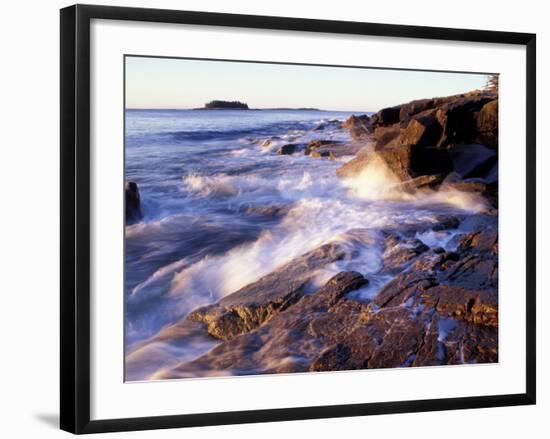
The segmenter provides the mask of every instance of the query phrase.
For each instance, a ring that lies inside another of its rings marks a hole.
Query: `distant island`
[[[251,110],[245,102],[235,101],[213,100],[203,105],[203,107],[195,108],[195,110],[219,110],[217,109],[225,110],[223,109],[232,110]],[[317,108],[299,107],[301,108],[281,107],[279,108],[271,108],[257,109],[253,108],[252,110],[278,110],[280,111],[289,110],[296,111],[294,110],[309,111],[324,111]]]
[[[228,101],[218,100],[214,100],[209,102],[204,105],[204,109],[235,109],[248,110],[249,108],[247,104],[239,101]]]

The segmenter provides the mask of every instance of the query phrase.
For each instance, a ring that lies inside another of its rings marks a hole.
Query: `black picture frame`
[[[152,429],[339,417],[536,404],[535,264],[536,250],[535,224],[536,92],[536,34],[352,22],[184,11],[85,5],[75,5],[60,10],[61,154],[60,158],[61,172],[61,277],[60,422],[61,429],[77,434]],[[96,420],[90,420],[90,140],[90,23],[91,19],[121,20],[283,30],[392,37],[512,44],[526,46],[526,142],[527,168],[526,293],[526,392],[516,394],[389,402],[229,412]]]

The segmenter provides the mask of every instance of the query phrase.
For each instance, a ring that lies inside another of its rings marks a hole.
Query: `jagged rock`
[[[376,141],[375,149],[379,150],[387,146],[395,145],[395,140],[400,137],[401,130],[399,124],[388,126],[379,126],[374,129],[374,137]]]
[[[261,147],[268,147],[273,145],[275,141],[281,140],[281,138],[277,136],[273,136],[268,139],[266,139],[261,143]]]
[[[336,343],[347,334],[354,331],[359,317],[365,306],[358,302],[344,298],[347,293],[363,286],[368,282],[361,274],[354,272],[341,272],[336,275],[314,294],[305,296],[298,302],[272,318],[254,331],[243,334],[215,347],[211,351],[195,360],[178,366],[163,373],[161,378],[173,378],[185,376],[199,376],[205,372],[219,370],[241,370],[254,373],[293,372],[308,370],[322,351]]]
[[[416,254],[405,255],[403,260],[407,268],[393,280],[368,304],[349,298],[348,293],[366,285],[367,280],[357,272],[340,272],[316,292],[303,296],[283,311],[274,314],[262,324],[219,345],[195,360],[184,362],[161,373],[159,378],[177,378],[235,371],[244,374],[338,370],[494,362],[498,360],[498,312],[496,287],[498,280],[496,274],[497,230],[489,227],[486,231],[462,234],[455,252],[424,250],[421,243],[413,240],[402,240],[397,234],[389,234],[387,238],[388,262],[392,257],[390,249],[401,243],[408,243]],[[402,260],[398,257],[394,263],[400,264]]]
[[[343,127],[343,123],[338,120],[334,119],[333,119],[326,122],[323,122],[316,126],[313,130],[316,131],[322,131],[328,129],[339,129]]]
[[[400,112],[399,116],[401,120],[406,120],[412,116],[425,111],[433,108],[437,101],[433,99],[421,99],[419,100],[415,100],[401,106],[400,108]]]
[[[436,175],[423,175],[404,181],[395,187],[395,189],[405,192],[410,193],[414,193],[418,189],[429,187],[432,188],[438,186],[443,180],[443,176],[441,173]]]
[[[280,155],[290,155],[295,153],[297,149],[297,145],[295,144],[286,144],[282,146],[281,147],[277,153]]]
[[[208,332],[214,337],[225,340],[229,340],[237,335],[250,331],[280,312],[301,298],[307,285],[315,275],[317,270],[328,264],[344,258],[346,254],[345,248],[340,243],[329,243],[307,253],[283,266],[277,270],[225,297],[216,304],[202,307],[194,311],[187,317],[191,320],[205,322],[208,326]]]
[[[375,149],[380,149],[387,145],[391,147],[403,144],[411,144],[446,148],[455,144],[480,142],[494,149],[498,144],[498,101],[495,93],[478,91],[469,93],[440,98],[415,100],[398,106],[383,109],[371,117],[370,124],[374,131],[377,142]]]
[[[304,150],[304,154],[306,155],[310,155],[315,150],[324,146],[334,145],[340,143],[332,140],[313,140],[309,142]]]
[[[331,153],[329,150],[325,150],[321,151],[317,150],[312,152],[311,151],[310,157],[315,158],[330,157]]]
[[[247,214],[269,217],[276,217],[285,215],[289,210],[289,206],[269,205],[247,205],[243,206],[239,209]]]
[[[471,143],[478,137],[477,118],[477,112],[487,103],[492,100],[491,97],[480,94],[475,96],[462,97],[451,101],[436,109],[436,116],[443,130],[437,145],[441,147],[445,147],[452,144]]]
[[[417,239],[413,238],[404,239],[393,232],[386,237],[385,242],[386,247],[383,256],[382,255],[383,261],[384,271],[393,272],[398,272],[415,259],[421,254],[429,250],[429,247]]]
[[[360,154],[337,170],[337,175],[341,177],[352,177],[360,173],[375,156],[381,159],[393,174],[402,181],[407,181],[419,176],[428,175],[436,175],[441,174],[443,177],[452,171],[452,163],[450,159],[448,151],[435,148],[425,147],[421,147],[413,145],[404,145],[399,147],[389,148],[374,152],[370,152],[366,151]]]
[[[141,209],[141,202],[139,190],[137,183],[131,181],[125,183],[125,212],[126,224],[132,224],[140,221],[143,217]]]
[[[493,148],[498,147],[498,100],[494,100],[489,102],[482,107],[477,116],[477,126],[479,141],[484,144]]]
[[[441,184],[441,189],[451,188],[463,192],[469,192],[478,193],[482,194],[486,192],[488,188],[488,185],[482,182],[476,181],[459,181],[455,182],[449,182]]]
[[[488,177],[492,169],[496,165],[497,159],[497,155],[494,151],[481,144],[463,144],[456,145],[449,149],[449,153],[453,163],[453,170],[463,178],[483,178]]]
[[[364,147],[361,143],[353,142],[351,143],[338,143],[328,144],[320,147],[314,150],[311,154],[312,157],[329,157],[329,159],[335,159],[340,157],[349,156],[353,156]]]
[[[356,116],[352,115],[342,124],[342,128],[349,129],[352,139],[357,140],[367,138],[372,134],[373,130],[370,120],[369,116],[365,115]]]
[[[399,137],[399,144],[411,144],[421,146],[432,146],[437,145],[438,142],[442,133],[442,128],[434,114],[427,114],[429,115],[418,116],[414,117],[408,124]]]
[[[399,122],[401,106],[395,106],[393,107],[385,108],[381,110],[377,113],[371,118],[373,125],[380,125],[385,126],[394,124]]]
[[[406,272],[400,274],[382,289],[373,301],[378,307],[396,306],[413,299],[413,304],[436,308],[439,314],[470,322],[491,326],[498,326],[498,270],[497,245],[498,235],[496,230],[489,229],[485,231],[465,234],[460,238],[457,251],[435,254],[426,252],[420,256]]]

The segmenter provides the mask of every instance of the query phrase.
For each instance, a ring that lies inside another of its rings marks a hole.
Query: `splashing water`
[[[409,200],[414,198],[399,188],[401,181],[394,175],[386,164],[377,154],[373,153],[367,164],[358,175],[344,179],[343,184],[351,190],[352,194],[363,199],[374,200]]]
[[[137,181],[140,187],[145,217],[144,222],[126,227],[126,312],[127,344],[132,345],[157,333],[160,329],[176,322],[197,306],[212,303],[275,270],[295,258],[328,242],[339,242],[346,245],[347,257],[315,272],[314,284],[319,285],[341,270],[356,270],[369,277],[371,286],[358,293],[357,298],[371,298],[388,279],[387,275],[377,277],[385,244],[379,231],[390,228],[398,230],[406,225],[427,223],[436,224],[440,215],[469,215],[486,208],[482,198],[454,190],[438,191],[426,190],[413,194],[400,190],[399,181],[379,158],[373,160],[356,178],[338,179],[335,172],[342,162],[307,157],[300,152],[290,156],[279,156],[275,147],[289,139],[300,146],[313,139],[349,140],[347,132],[336,128],[321,133],[311,130],[324,120],[347,118],[346,113],[292,112],[247,112],[247,122],[239,121],[243,133],[232,128],[240,113],[203,111],[192,116],[213,131],[210,138],[206,134],[170,136],[176,125],[186,124],[185,114],[171,114],[169,118],[155,113],[134,115],[128,112],[127,178]],[[449,232],[424,236],[430,246],[446,245],[451,237]],[[259,207],[258,214],[250,214],[250,207]],[[274,138],[268,147],[262,145],[265,140]],[[276,119],[280,124],[267,123],[266,119]]]

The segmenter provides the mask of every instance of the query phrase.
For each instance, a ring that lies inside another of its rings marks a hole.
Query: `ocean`
[[[391,277],[379,275],[384,248],[383,239],[376,231],[402,228],[419,222],[436,224],[443,215],[473,215],[484,208],[483,201],[460,193],[425,193],[413,195],[388,190],[396,183],[384,168],[374,167],[353,180],[336,177],[336,169],[353,156],[342,156],[335,160],[308,157],[301,149],[289,156],[276,153],[282,145],[290,143],[302,146],[314,139],[351,142],[348,132],[333,121],[343,121],[353,113],[303,110],[126,110],[125,178],[138,184],[142,201],[143,221],[126,226],[125,281],[125,340],[127,349],[157,334],[160,329],[180,320],[196,307],[212,303],[269,273],[300,255],[330,241],[344,241],[350,249],[347,257],[320,270],[315,277],[314,288],[342,270],[355,270],[370,278],[369,286],[353,292],[355,299],[368,301]],[[428,246],[452,247],[455,230],[439,231],[429,230],[416,236]],[[170,354],[188,359],[203,353],[214,344],[202,344],[180,348]]]

